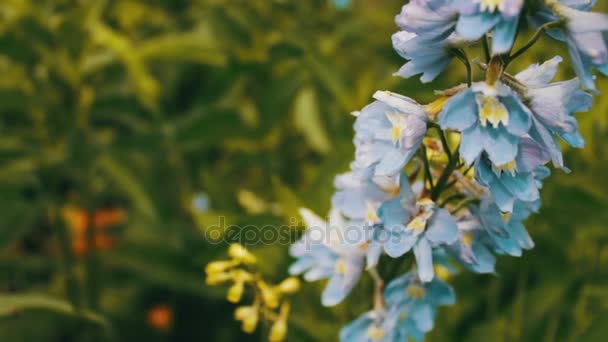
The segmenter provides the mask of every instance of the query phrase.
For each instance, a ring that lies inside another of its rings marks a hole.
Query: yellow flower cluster
[[[224,284],[230,284],[227,294],[227,300],[232,303],[241,303],[246,292],[252,296],[253,300],[251,304],[237,307],[234,315],[236,320],[242,322],[242,330],[247,333],[254,332],[260,320],[264,320],[270,324],[269,341],[274,342],[284,341],[287,333],[287,322],[290,306],[284,296],[296,293],[300,288],[300,283],[297,277],[288,277],[276,285],[272,285],[265,281],[256,269],[257,258],[240,244],[232,244],[227,251],[230,259],[210,262],[206,267],[206,283],[212,286]]]

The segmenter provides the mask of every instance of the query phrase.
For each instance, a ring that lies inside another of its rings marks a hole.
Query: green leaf
[[[294,102],[293,108],[294,124],[297,130],[302,133],[309,145],[315,150],[320,153],[325,154],[329,152],[332,146],[329,138],[322,122],[317,97],[314,88],[307,86],[300,90]]]
[[[137,175],[133,174],[130,170],[108,155],[104,155],[98,160],[98,164],[117,184],[131,199],[136,208],[150,219],[154,219],[157,217],[156,210],[150,198],[144,189],[144,187],[140,182]]]
[[[55,298],[42,294],[32,293],[28,294],[0,295],[0,316],[9,316],[17,314],[24,311],[35,310],[41,310],[50,311],[64,315],[78,317],[97,324],[103,327],[110,327],[109,322],[102,316],[89,310],[76,310],[72,304],[62,299]]]

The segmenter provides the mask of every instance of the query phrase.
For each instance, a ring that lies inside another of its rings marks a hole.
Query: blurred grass
[[[304,205],[322,214],[328,210],[334,174],[345,171],[353,155],[351,111],[364,107],[376,89],[390,89],[423,101],[431,100],[432,90],[464,81],[464,71],[457,64],[434,85],[422,85],[416,80],[403,80],[390,76],[404,62],[391,50],[390,35],[396,30],[393,19],[403,2],[394,0],[358,0],[345,12],[333,8],[330,1],[161,0],[81,1],[59,0],[4,0],[0,7],[0,178],[0,341],[93,341],[102,339],[168,341],[261,339],[259,335],[243,336],[221,289],[204,286],[203,268],[207,261],[223,256],[226,245],[207,242],[203,236],[223,216],[227,225],[292,225],[297,207]],[[555,173],[543,190],[544,207],[527,225],[537,247],[520,259],[499,258],[497,277],[462,274],[453,278],[458,304],[441,312],[428,341],[604,341],[607,335],[608,289],[607,261],[608,157],[606,150],[608,97],[598,96],[593,112],[579,115],[587,148],[565,153],[572,174]],[[289,341],[335,340],[339,327],[366,309],[370,285],[363,280],[347,302],[329,310],[319,305],[320,284],[307,284],[292,304]],[[128,212],[125,220],[106,225],[88,225],[84,250],[74,248],[75,227],[62,223],[62,211],[67,205],[78,208],[85,217],[117,207]],[[285,246],[253,246],[270,279],[282,279],[290,262]],[[566,52],[544,37],[531,55],[510,67],[512,71]],[[170,327],[159,327],[149,320],[148,313],[160,305],[173,311]],[[192,200],[204,192],[210,200],[209,210],[197,209]],[[572,72],[564,66],[560,78],[573,77]],[[600,79],[600,90],[608,92],[608,81]]]

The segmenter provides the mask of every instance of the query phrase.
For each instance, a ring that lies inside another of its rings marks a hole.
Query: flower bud
[[[217,273],[222,273],[226,271],[228,269],[238,264],[238,262],[234,261],[214,261],[207,264],[205,270],[206,274],[209,275]]]
[[[244,290],[244,282],[235,282],[229,289],[227,295],[227,300],[232,303],[237,303],[241,300]]]
[[[240,244],[236,243],[230,245],[228,252],[229,255],[236,260],[237,260],[246,264],[254,264],[256,263],[256,259],[254,255],[250,253],[247,249]]]
[[[259,317],[258,310],[257,306],[241,306],[236,309],[234,315],[235,319],[242,322],[242,330],[246,333],[252,333],[256,329]]]
[[[287,317],[289,313],[289,303],[284,303],[281,307],[281,312],[279,317],[273,324],[270,330],[269,337],[269,342],[280,342],[286,340],[287,330]]]
[[[212,273],[207,275],[206,280],[207,285],[217,285],[225,282],[233,278],[233,274],[231,273],[226,272],[222,273]]]
[[[300,288],[300,282],[298,278],[294,277],[289,277],[281,282],[277,287],[278,291],[285,294],[292,294],[297,292]]]
[[[279,296],[277,292],[276,292],[262,280],[257,281],[257,286],[260,291],[263,302],[264,301],[265,305],[269,307],[270,308],[277,308],[279,305]]]

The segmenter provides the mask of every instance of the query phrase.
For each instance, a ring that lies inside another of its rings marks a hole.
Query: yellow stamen
[[[448,96],[441,96],[434,101],[430,103],[425,106],[425,110],[430,118],[434,121],[439,113],[440,113],[448,99],[451,98]]]
[[[511,214],[507,212],[503,212],[502,214],[501,212],[501,215],[503,222],[508,223],[510,219],[511,215]]]
[[[469,232],[464,232],[461,240],[463,245],[468,246],[470,246],[471,245],[473,241],[473,237],[471,233]]]
[[[385,332],[379,327],[375,325],[373,325],[368,329],[367,333],[368,337],[373,340],[378,340],[382,339],[385,335]]]
[[[494,171],[502,171],[507,172],[514,176],[516,171],[516,164],[515,160],[514,160],[498,166],[495,166],[496,170]],[[495,172],[498,173],[500,172]]]
[[[421,233],[426,227],[427,220],[426,219],[423,215],[419,215],[419,216],[414,217],[407,226],[407,229],[409,229],[413,230],[418,233]]]
[[[367,208],[366,215],[365,215],[367,223],[372,224],[373,224],[380,221],[380,220],[377,214],[377,206],[371,203],[367,203]]]
[[[483,11],[487,11],[491,13],[495,12],[497,8],[498,9],[500,10],[504,6],[503,1],[504,0],[476,0],[476,2],[480,3],[480,10]]]
[[[435,264],[434,267],[434,271],[437,277],[440,279],[445,281],[445,280],[449,279],[450,275],[450,272],[448,268],[444,266],[439,264]]]
[[[413,298],[418,299],[425,297],[426,291],[422,286],[418,285],[410,285],[406,290],[408,295]]]
[[[398,113],[394,112],[386,112],[386,117],[390,122],[392,126],[390,130],[390,134],[391,140],[394,144],[398,143],[401,136],[402,131],[406,128],[406,125],[404,116]]]
[[[336,272],[341,273],[345,273],[345,270],[346,266],[344,261],[339,259],[335,266]]]
[[[479,119],[480,123],[484,128],[488,122],[495,128],[502,122],[505,127],[509,124],[509,113],[507,109],[496,97],[492,96],[486,96],[481,94],[477,94],[476,98],[479,110]]]

